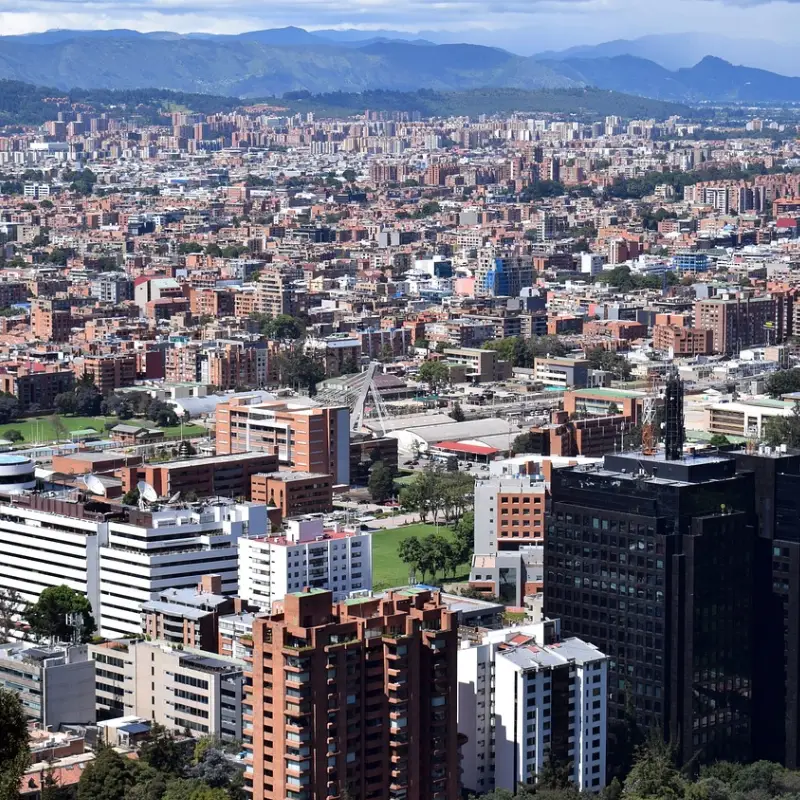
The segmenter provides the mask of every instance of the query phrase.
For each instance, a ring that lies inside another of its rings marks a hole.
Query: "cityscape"
[[[795,800],[800,782],[800,83],[778,41],[772,59],[753,45],[753,65],[723,62],[712,33],[687,35],[686,52],[709,47],[688,66],[644,38],[521,53],[494,47],[497,28],[469,35],[420,24],[418,37],[377,18],[365,28],[296,28],[210,33],[13,28],[16,12],[0,12],[12,32],[0,34],[0,800],[730,800]],[[231,49],[258,75],[223,59]],[[70,66],[91,41],[98,53]],[[758,12],[778,20],[775,2]]]

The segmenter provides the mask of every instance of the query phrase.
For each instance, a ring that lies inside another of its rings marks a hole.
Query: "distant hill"
[[[387,36],[356,38],[361,32],[309,31],[290,27],[232,35],[141,33],[134,31],[51,31],[41,34],[0,37],[0,78],[55,87],[62,92],[72,88],[126,90],[150,87],[174,91],[251,98],[303,91],[319,94],[335,92],[356,93],[375,90],[459,92],[487,88],[533,91],[592,87],[676,102],[800,102],[800,80],[763,70],[737,66],[716,57],[704,57],[692,66],[671,70],[645,57],[616,52],[627,45],[621,42],[544,57],[522,57],[497,48],[468,44],[433,44],[426,40],[409,41]],[[593,52],[608,52],[603,57],[585,57]]]
[[[594,89],[529,91],[510,89],[483,89],[463,92],[440,92],[425,90],[409,93],[375,90],[362,93],[335,93],[312,95],[305,92],[283,98],[265,97],[258,100],[293,113],[312,111],[321,116],[348,116],[362,113],[366,110],[418,112],[425,116],[464,115],[562,112],[595,119],[612,113],[628,117],[665,118],[674,114],[691,115],[691,109],[677,104]],[[77,89],[65,92],[54,88],[0,80],[0,125],[36,125],[54,117],[59,105],[51,100],[63,97],[65,103],[80,103],[117,116],[136,114],[151,122],[164,122],[169,111],[176,107],[202,113],[226,112],[246,104],[240,98],[176,92],[157,89],[141,89],[133,90]]]

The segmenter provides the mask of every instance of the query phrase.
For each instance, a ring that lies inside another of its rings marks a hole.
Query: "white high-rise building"
[[[98,625],[101,635],[111,638],[135,634],[141,632],[141,608],[143,603],[158,598],[162,591],[169,588],[196,588],[204,575],[217,574],[221,576],[223,594],[232,595],[238,592],[238,544],[241,536],[267,534],[270,525],[265,505],[250,503],[232,503],[208,504],[199,510],[172,509],[154,512],[129,511],[128,520],[113,520],[108,523],[107,545],[101,546],[99,556],[101,617]]]
[[[205,574],[220,574],[224,594],[235,594],[238,589],[238,541],[241,536],[266,534],[270,527],[265,506],[251,503],[209,504],[199,509],[170,509],[162,511],[143,511],[97,502],[72,502],[31,494],[0,496],[0,585],[16,589],[24,602],[34,603],[45,588],[65,584],[89,598],[100,635],[112,639],[141,633],[141,604],[156,599],[165,588],[195,588]]]
[[[458,655],[458,730],[468,738],[462,750],[463,787],[482,794],[500,788],[514,790],[520,782],[533,782],[549,759],[571,765],[571,781],[582,791],[597,792],[605,786],[607,714],[607,657],[594,646],[576,638],[560,641],[558,620],[549,620],[539,624],[485,632],[478,641],[463,640]]]
[[[279,535],[242,538],[239,543],[239,594],[242,599],[265,610],[271,610],[273,602],[282,600],[287,594],[308,587],[326,589],[333,592],[335,602],[346,598],[351,592],[370,590],[372,586],[372,567],[371,534],[338,530],[326,530],[321,519],[287,520],[285,532]]]

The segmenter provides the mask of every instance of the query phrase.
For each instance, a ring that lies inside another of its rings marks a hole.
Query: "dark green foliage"
[[[510,361],[512,367],[533,368],[535,357],[559,357],[567,354],[567,349],[557,336],[540,336],[531,338],[517,337],[509,337],[484,343],[484,349],[491,349],[496,351],[502,360]]]
[[[644,289],[658,290],[662,288],[662,277],[658,275],[643,276],[631,272],[630,268],[626,266],[620,266],[612,269],[603,271],[594,278],[595,283],[607,283],[622,292],[634,291]],[[672,286],[678,283],[678,277],[674,272],[668,271],[666,277],[667,286]]]
[[[64,584],[44,589],[35,603],[28,607],[24,615],[34,637],[58,641],[70,641],[73,635],[73,629],[66,623],[66,615],[74,613],[82,614],[83,626],[81,632],[81,641],[86,642],[90,641],[96,628],[89,599]]]
[[[0,689],[0,800],[14,800],[18,797],[19,781],[28,763],[29,747],[28,743],[27,720],[21,701],[16,693],[5,689]]]
[[[106,747],[101,750],[94,762],[89,762],[82,773],[78,786],[77,800],[118,800],[126,796],[127,792],[134,786],[136,778],[135,769],[135,764],[116,753],[112,748]]]
[[[373,502],[378,503],[382,503],[392,498],[395,494],[394,481],[394,471],[386,464],[382,461],[378,461],[373,466],[370,472],[368,487]]]
[[[4,424],[12,421],[16,419],[20,412],[20,404],[18,399],[10,393],[2,392],[0,395],[0,424]]]
[[[631,372],[630,362],[623,356],[611,351],[599,347],[588,351],[586,354],[586,358],[591,369],[602,370],[609,372],[618,380],[626,380],[630,378]]]
[[[795,403],[791,416],[771,416],[764,422],[762,437],[767,445],[774,447],[785,444],[793,448],[800,447],[800,403]]]
[[[519,198],[520,202],[531,202],[545,198],[558,197],[562,196],[567,193],[566,189],[562,183],[556,181],[542,180],[534,183],[529,186],[520,194]]]
[[[770,375],[765,384],[765,392],[772,397],[777,399],[786,394],[800,391],[800,368],[785,370],[781,370]]]
[[[513,441],[511,447],[512,452],[516,454],[527,454],[536,453],[539,447],[536,437],[530,432],[519,434]]]

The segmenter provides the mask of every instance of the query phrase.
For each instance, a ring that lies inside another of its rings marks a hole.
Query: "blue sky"
[[[498,45],[526,53],[647,34],[694,31],[789,41],[800,25],[800,2],[764,0],[493,0],[90,0],[86,2],[77,0],[0,0],[0,34],[17,34],[56,28],[104,28],[125,27],[144,31],[167,30],[185,33],[195,31],[223,33],[291,25],[309,28],[344,27],[401,29],[411,33],[428,30],[447,31],[456,40]]]

